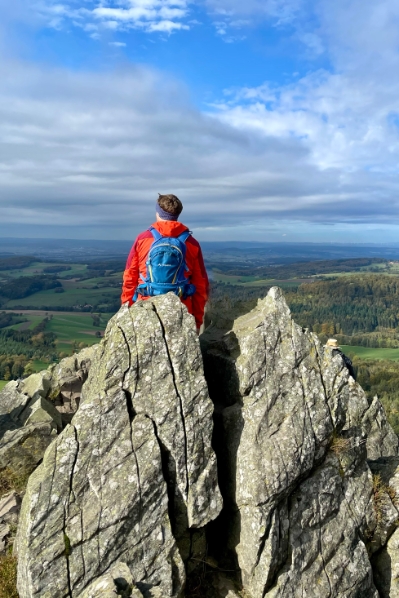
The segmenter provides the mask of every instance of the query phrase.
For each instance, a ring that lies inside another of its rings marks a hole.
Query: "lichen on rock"
[[[217,483],[216,459],[210,443],[212,431],[212,407],[203,373],[201,355],[193,319],[175,295],[169,295],[140,303],[129,310],[125,305],[109,323],[83,389],[80,407],[70,424],[46,451],[42,464],[31,476],[23,502],[16,544],[18,559],[18,587],[21,598],[77,597],[97,578],[104,574],[117,561],[123,561],[129,567],[138,590],[147,598],[180,596],[185,582],[184,560],[190,558],[195,542],[195,532],[220,513],[221,499]]]
[[[238,560],[244,588],[252,598],[299,598],[305,595],[319,598],[360,596],[377,597],[366,545],[377,524],[372,497],[372,476],[367,463],[367,451],[373,456],[379,451],[387,455],[397,454],[397,440],[385,417],[378,399],[370,406],[362,390],[351,377],[341,357],[322,345],[315,335],[295,324],[280,289],[274,287],[252,312],[237,319],[229,332],[212,328],[204,333],[203,344],[205,368],[216,410],[217,449],[225,511],[221,519],[225,533],[225,549],[233,552]],[[377,421],[372,421],[371,412],[381,414]]]

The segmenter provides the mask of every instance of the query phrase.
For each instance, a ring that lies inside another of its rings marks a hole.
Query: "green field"
[[[384,360],[399,361],[399,349],[391,348],[372,348],[357,346],[343,345],[341,348],[345,354],[350,355],[354,355],[358,357],[363,359]]]
[[[212,271],[212,281],[214,282],[249,287],[265,287],[278,286],[282,288],[297,286],[303,283],[312,281],[310,277],[304,278],[295,278],[283,280],[270,278],[268,279],[263,279],[253,276],[243,276],[229,275],[218,272]]]
[[[33,363],[33,367],[35,371],[35,372],[39,372],[48,368],[50,364],[46,362],[39,360],[34,360]]]
[[[39,316],[36,315],[32,316],[27,315],[26,317],[27,321],[12,325],[8,327],[7,328],[15,330],[31,330],[35,328],[37,326],[43,321],[44,317],[43,315]]]
[[[81,309],[85,306],[94,304],[98,306],[103,300],[104,304],[110,300],[118,300],[120,293],[120,288],[112,288],[108,287],[95,289],[91,288],[67,288],[64,293],[55,293],[53,289],[38,292],[28,297],[22,299],[10,300],[7,304],[3,306],[6,309],[18,309],[19,306],[22,309],[27,307],[38,308],[45,306],[51,309],[52,307],[75,308]]]
[[[12,326],[9,328],[19,328],[23,325],[25,326],[24,330],[28,330],[33,328],[47,316],[49,319],[46,325],[45,332],[51,332],[56,336],[55,345],[55,352],[58,357],[56,361],[79,350],[84,347],[93,345],[100,341],[109,320],[113,314],[105,314],[96,315],[94,321],[96,325],[93,324],[93,318],[89,313],[79,312],[73,314],[62,312],[49,313],[43,312],[39,315],[23,314],[27,321],[17,325]],[[32,359],[31,365],[34,371],[38,372],[48,368],[55,356]],[[0,390],[7,383],[3,380],[0,380]],[[101,336],[96,336],[96,332],[101,334]],[[49,353],[54,353],[54,349]]]
[[[46,331],[52,332],[57,336],[56,345],[58,351],[64,351],[70,353],[72,342],[83,343],[89,346],[99,342],[100,338],[96,336],[94,332],[99,331],[103,332],[112,314],[101,314],[100,322],[100,326],[93,326],[93,321],[91,315],[65,315],[61,313],[58,315],[54,315],[46,327]]]
[[[8,382],[3,380],[0,380],[0,392]]]
[[[62,262],[58,263],[50,262],[33,262],[31,265],[21,269],[5,270],[0,270],[0,278],[18,278],[22,276],[31,276],[43,274],[43,270],[48,267],[53,267],[58,265],[65,266],[70,266],[72,269],[55,274],[59,278],[81,275],[87,270],[87,264],[82,264],[66,263]]]

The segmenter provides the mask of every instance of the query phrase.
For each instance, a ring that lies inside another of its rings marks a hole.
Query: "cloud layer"
[[[396,76],[399,66],[399,9],[396,0],[381,0],[377,5],[368,0],[309,3],[248,1],[244,7],[236,0],[207,0],[208,9],[229,19],[254,18],[262,12],[282,23],[296,13],[301,27],[293,35],[313,35],[313,45],[328,56],[332,68],[312,72],[285,85],[267,81],[257,87],[227,90],[217,103],[202,112],[191,104],[188,92],[181,83],[148,68],[126,67],[118,71],[80,72],[3,60],[0,67],[0,221],[3,226],[17,224],[97,228],[116,238],[126,234],[127,221],[137,230],[148,225],[157,192],[174,192],[185,202],[185,216],[194,227],[209,231],[213,238],[225,235],[246,237],[255,225],[258,230],[286,225],[290,228],[331,224],[363,228],[399,225],[399,83]],[[190,5],[187,0],[71,1],[67,4],[41,4],[41,10],[56,28],[71,16],[83,26],[115,20],[120,26],[162,30],[164,21],[186,26]],[[318,17],[316,25],[303,17],[310,12]]]
[[[149,32],[155,32],[170,33],[177,30],[190,28],[183,22],[188,15],[188,8],[189,0],[60,0],[39,0],[34,6],[35,11],[44,19],[50,27],[59,28],[71,25],[84,29],[92,36],[98,36],[100,31],[105,29],[112,30],[128,30],[132,28],[140,29]]]

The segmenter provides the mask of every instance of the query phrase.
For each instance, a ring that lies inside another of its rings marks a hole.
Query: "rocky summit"
[[[341,356],[294,322],[280,289],[274,287],[255,309],[237,319],[229,329],[221,328],[221,321],[212,322],[198,341],[194,319],[172,293],[123,308],[111,319],[101,344],[23,381],[9,383],[0,394],[0,489],[5,488],[0,497],[0,553],[13,543],[12,530],[19,519],[13,548],[18,560],[18,594],[22,598],[109,598],[113,596],[153,598],[304,598],[386,598],[399,596],[399,444],[377,396],[371,402],[349,373]]]

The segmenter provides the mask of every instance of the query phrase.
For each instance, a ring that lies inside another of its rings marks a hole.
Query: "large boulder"
[[[16,543],[18,558],[18,590],[21,598],[49,598],[78,597],[117,561],[125,562],[133,576],[136,587],[145,598],[176,597],[182,595],[185,579],[183,561],[201,552],[203,544],[202,528],[220,513],[221,499],[217,483],[216,459],[211,444],[213,406],[209,398],[203,372],[201,355],[194,320],[176,296],[169,295],[138,303],[131,310],[124,306],[110,322],[83,388],[80,407],[72,421],[46,451],[43,462],[31,476],[23,502]]]
[[[52,421],[52,426],[60,431],[63,425],[70,422],[80,403],[80,397],[83,385],[87,378],[91,363],[95,356],[98,345],[93,345],[92,347],[86,348],[79,353],[61,360],[59,364],[53,364],[47,369],[23,379],[9,382],[0,393],[0,440],[6,431],[17,429],[27,423]]]
[[[272,288],[268,294],[249,314],[239,317],[227,332],[213,326],[205,332],[202,340],[206,375],[216,410],[215,444],[218,456],[221,488],[226,505],[220,525],[213,533],[219,539],[227,529],[223,547],[237,556],[245,591],[253,598],[298,598],[305,595],[317,598],[361,596],[373,598],[377,596],[366,544],[376,531],[377,522],[373,501],[373,479],[367,463],[367,449],[371,455],[397,455],[397,439],[385,418],[382,407],[377,399],[370,405],[363,391],[350,375],[341,356],[322,346],[315,335],[295,324],[280,289]],[[372,421],[371,413],[379,414],[376,423]]]
[[[98,344],[82,349],[78,354],[65,358],[51,368],[51,378],[50,389],[48,397],[54,404],[61,415],[64,423],[69,423],[79,407],[82,389],[83,385],[87,379],[91,364],[95,358],[98,347]]]
[[[50,422],[39,422],[37,423],[32,423],[19,429],[6,432],[0,442],[0,478],[4,469],[13,477],[18,479],[27,479],[41,461],[46,449],[56,436],[56,432]]]

